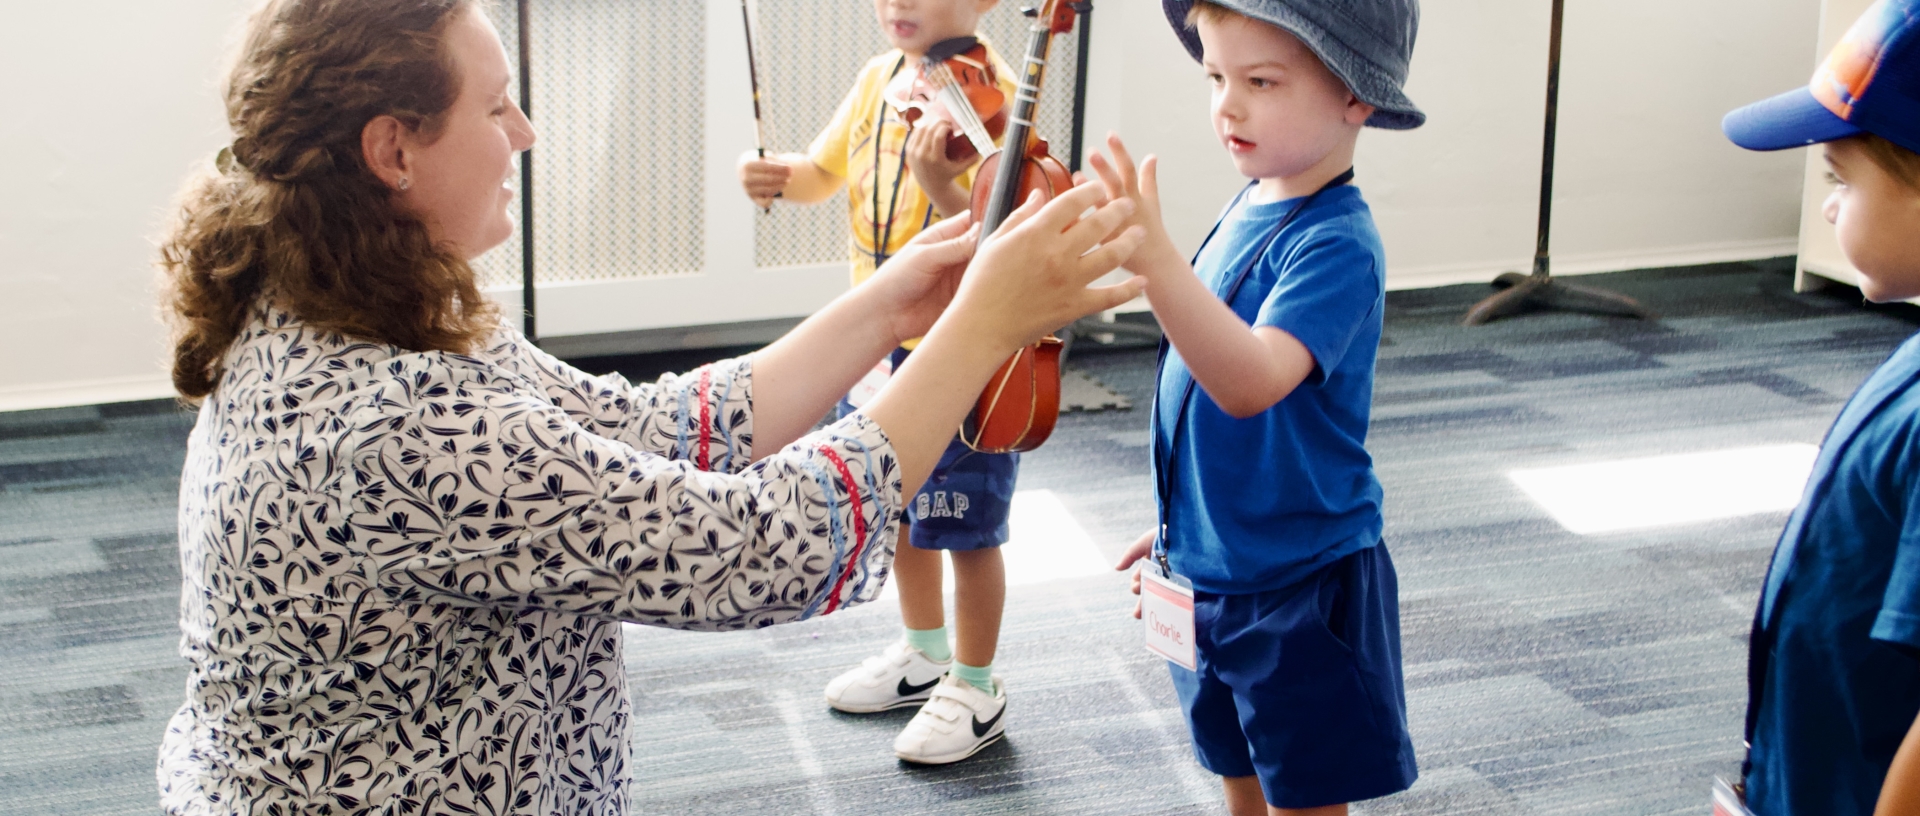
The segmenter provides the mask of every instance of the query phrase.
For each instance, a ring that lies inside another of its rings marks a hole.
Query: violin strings
[[[991,136],[970,102],[960,90],[957,81],[946,64],[940,63],[927,73],[937,88],[943,102],[964,134],[983,158],[997,151]]]

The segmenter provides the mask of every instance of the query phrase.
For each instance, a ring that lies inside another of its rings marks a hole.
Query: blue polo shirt
[[[1223,411],[1194,381],[1177,348],[1169,353],[1160,372],[1154,412],[1155,478],[1166,477],[1169,497],[1159,508],[1170,566],[1202,592],[1244,594],[1285,587],[1329,563],[1380,541],[1382,492],[1365,445],[1384,306],[1384,252],[1366,203],[1350,184],[1324,192],[1260,252],[1299,199],[1231,206],[1197,260],[1194,271],[1221,297],[1241,270],[1251,268],[1229,306],[1250,325],[1276,327],[1301,341],[1317,363],[1307,379],[1280,403],[1253,417],[1237,420]]]
[[[1920,338],[1910,339],[1870,376],[1842,411],[1829,432],[1803,496],[1777,544],[1757,615],[1750,676],[1759,693],[1750,703],[1751,768],[1748,775],[1748,802],[1759,816],[1871,814],[1893,756],[1920,711],[1920,388]]]

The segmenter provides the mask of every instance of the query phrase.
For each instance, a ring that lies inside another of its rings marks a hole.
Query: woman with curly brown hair
[[[233,144],[186,192],[180,218],[162,251],[178,391],[201,406],[181,484],[182,652],[191,665],[186,701],[167,728],[157,769],[163,804],[170,813],[624,813],[628,699],[618,621],[711,630],[757,627],[829,613],[874,597],[891,563],[900,501],[924,480],[989,374],[1013,349],[1051,328],[1133,297],[1140,284],[1087,288],[1138,244],[1136,232],[1098,244],[1131,210],[1084,185],[1044,207],[1030,201],[978,255],[964,218],[929,231],[876,275],[761,352],[643,385],[582,373],[529,345],[478,292],[469,261],[508,237],[512,155],[533,145],[534,131],[508,95],[509,67],[497,35],[473,0],[271,0],[253,16],[226,94]],[[809,435],[811,424],[902,339],[925,334],[921,348],[864,411]]]

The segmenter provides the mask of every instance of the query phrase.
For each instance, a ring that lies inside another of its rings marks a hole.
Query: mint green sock
[[[946,662],[952,660],[952,652],[948,639],[946,626],[925,630],[905,629],[906,639],[909,645],[925,654],[928,658],[938,662]]]
[[[950,670],[950,674],[969,683],[984,692],[990,695],[995,693],[991,665],[980,667],[969,666],[959,662],[955,662]]]

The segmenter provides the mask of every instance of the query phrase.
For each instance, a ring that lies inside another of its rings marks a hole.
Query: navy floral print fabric
[[[727,361],[645,385],[583,373],[541,352],[507,327],[474,354],[418,353],[314,330],[285,312],[262,307],[229,353],[221,386],[200,408],[181,484],[182,654],[192,664],[184,702],[165,733],[157,770],[163,807],[177,814],[625,814],[629,706],[620,621],[705,631],[755,628],[833,612],[876,597],[892,561],[900,496],[896,462],[880,428],[854,415],[756,462],[753,455],[751,358]]]

